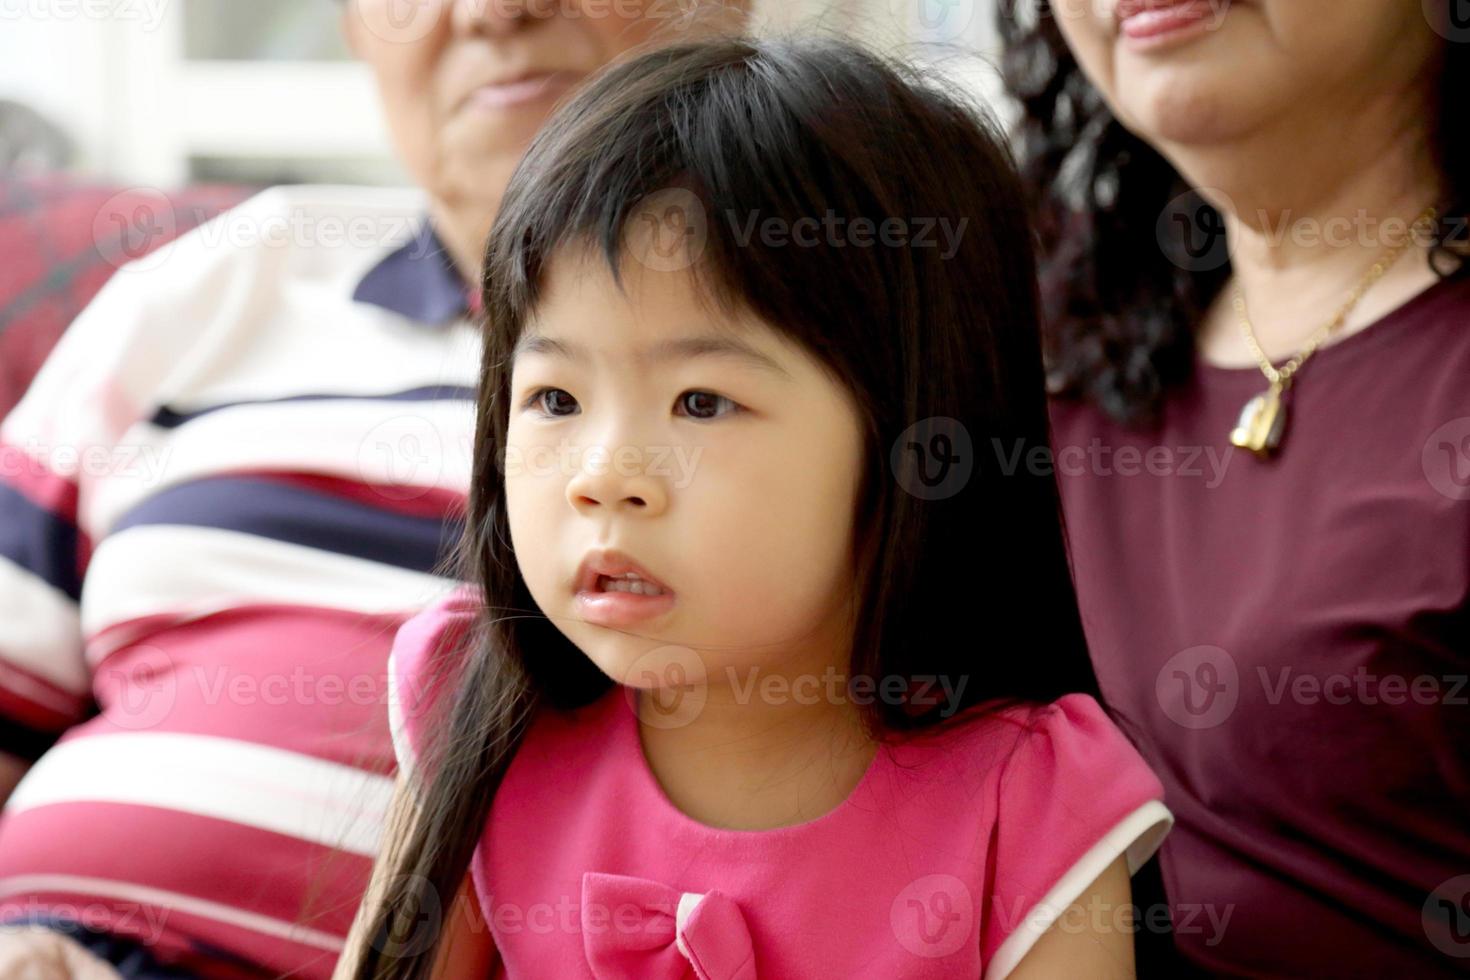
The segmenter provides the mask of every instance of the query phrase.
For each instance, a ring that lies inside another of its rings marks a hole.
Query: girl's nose
[[[663,513],[668,505],[668,492],[665,480],[651,471],[652,462],[646,453],[627,451],[605,452],[594,449],[583,453],[582,465],[568,482],[566,492],[568,501],[575,510],[588,516],[605,511],[637,517],[652,517]]]

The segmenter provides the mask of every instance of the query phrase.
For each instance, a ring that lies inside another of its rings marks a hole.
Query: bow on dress
[[[685,980],[692,976],[702,980],[757,980],[750,933],[736,902],[716,889],[702,894],[680,892],[660,882],[635,876],[588,872],[582,878],[581,922],[587,959],[596,980]]]

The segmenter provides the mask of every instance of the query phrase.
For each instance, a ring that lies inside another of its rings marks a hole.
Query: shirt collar
[[[479,309],[479,291],[465,282],[429,220],[426,216],[414,237],[370,268],[359,282],[352,296],[354,301],[369,303],[399,314],[418,323],[437,326],[460,319]]]

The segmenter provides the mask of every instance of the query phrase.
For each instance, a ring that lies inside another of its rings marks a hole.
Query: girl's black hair
[[[1222,218],[1154,148],[1125,128],[1114,116],[1067,46],[1049,0],[1000,0],[998,22],[1004,46],[1002,74],[1006,89],[1019,101],[1021,112],[1017,133],[1022,170],[1034,200],[1041,239],[1041,272],[1050,385],[1055,396],[1089,400],[1118,421],[1143,427],[1159,420],[1167,390],[1190,379],[1194,361],[1194,329],[1231,274],[1224,246]],[[1446,192],[1430,264],[1440,276],[1462,275],[1470,270],[1462,255],[1470,206],[1470,127],[1463,96],[1470,90],[1470,45],[1446,39],[1433,70],[1426,112]],[[1426,10],[1447,38],[1454,27],[1450,8],[1460,0],[1431,0]]]
[[[1056,481],[1052,475],[1033,248],[1023,189],[997,126],[949,86],[841,40],[809,35],[802,39],[723,38],[666,45],[608,68],[553,116],[515,170],[489,238],[483,284],[484,348],[471,493],[462,548],[462,577],[483,589],[483,607],[464,641],[433,659],[452,675],[452,690],[410,780],[420,816],[402,833],[391,834],[379,862],[389,890],[370,915],[355,977],[403,980],[427,976],[442,931],[418,922],[423,907],[446,908],[462,882],[507,766],[538,712],[575,709],[601,698],[614,684],[539,611],[522,577],[509,535],[503,475],[513,350],[542,294],[548,261],[565,248],[591,248],[616,275],[629,256],[625,234],[641,203],[662,190],[680,187],[698,199],[707,219],[707,240],[692,270],[706,297],[728,310],[747,310],[803,346],[851,390],[864,415],[865,462],[854,530],[856,625],[850,673],[875,679],[940,677],[965,684],[958,708],[968,718],[989,717],[1005,703],[1046,704],[1071,691],[1097,695],[1068,566]],[[827,217],[900,220],[915,235],[935,219],[966,223],[952,252],[941,241],[803,246],[742,237],[752,218],[784,225]],[[914,437],[920,448],[970,454],[971,474],[947,495],[905,490],[906,429],[926,421],[952,442]],[[878,697],[863,708],[866,727],[879,740],[939,729],[957,718],[952,706]]]

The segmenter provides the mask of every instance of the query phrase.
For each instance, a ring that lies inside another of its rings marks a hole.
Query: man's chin
[[[426,189],[442,199],[450,201],[500,201],[520,154],[479,148],[468,151],[462,148],[455,148],[455,152],[444,153]]]

